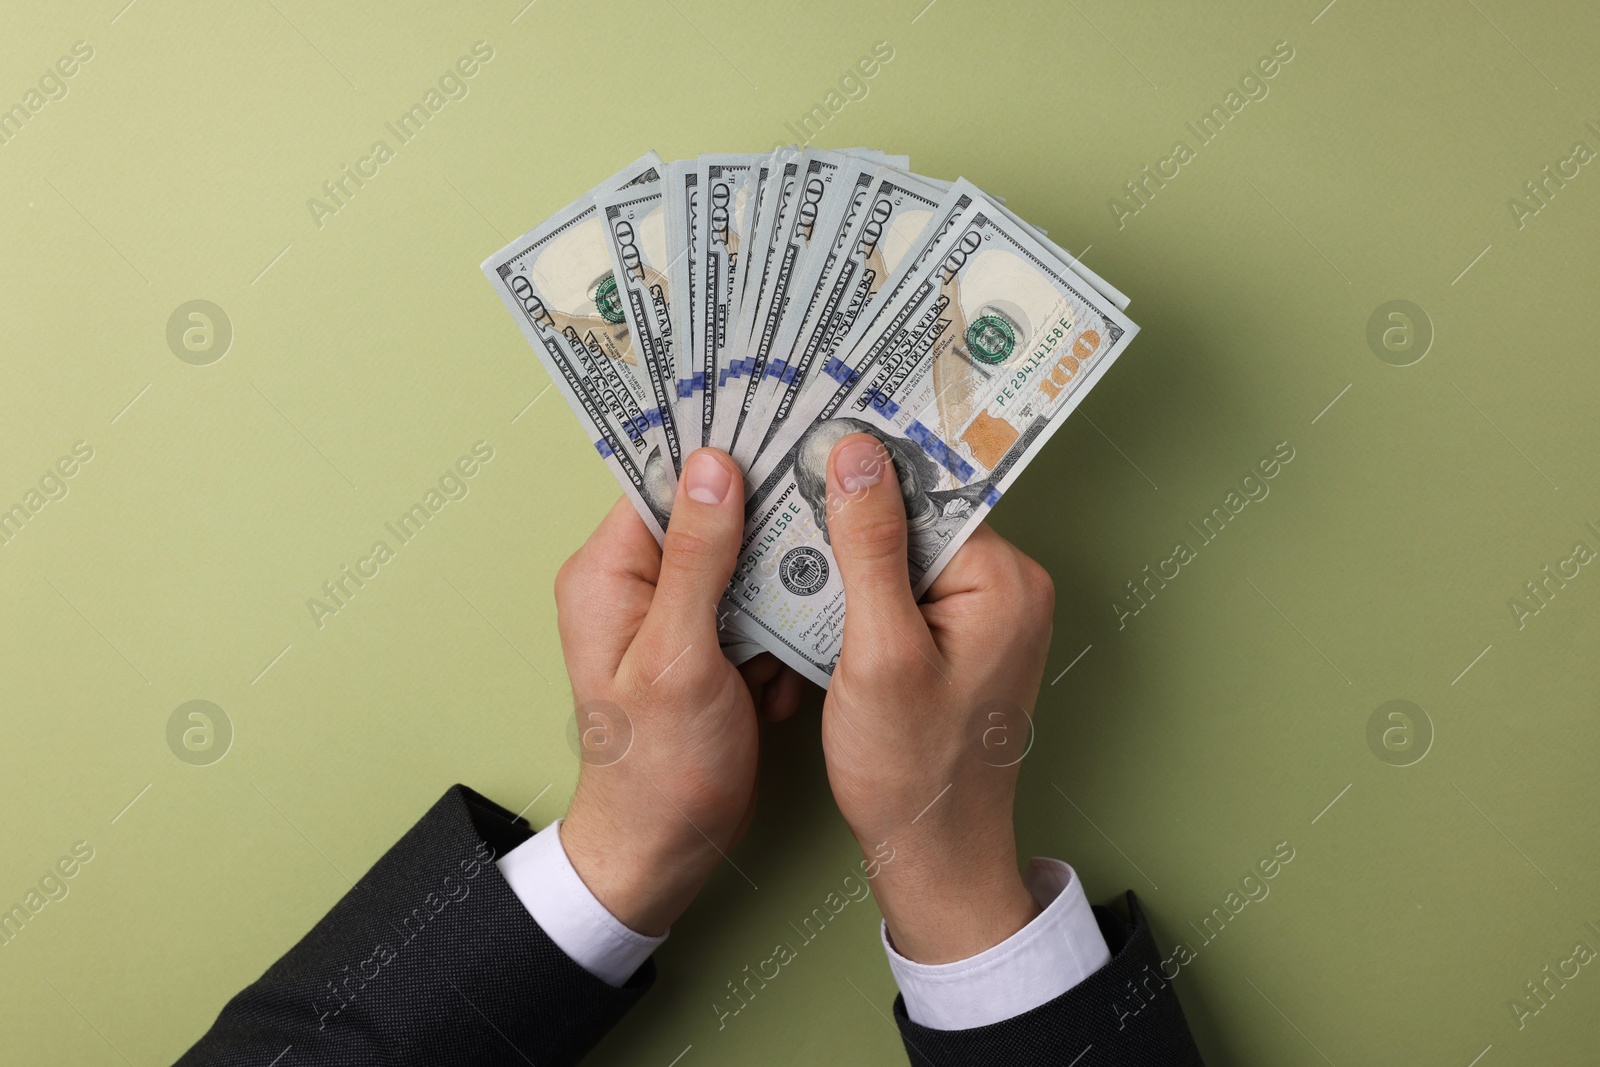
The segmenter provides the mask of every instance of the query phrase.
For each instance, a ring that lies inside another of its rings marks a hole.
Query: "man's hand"
[[[627,501],[619,501],[586,544],[560,569],[555,586],[561,640],[576,707],[582,765],[576,793],[560,832],[562,845],[587,888],[623,924],[646,935],[660,935],[682,912],[751,821],[757,765],[756,692],[764,715],[778,719],[794,710],[800,696],[801,678],[766,654],[736,669],[718,649],[717,605],[734,568],[742,533],[744,496],[737,467],[726,454],[705,448],[690,456],[680,479],[663,552]]]
[[[1054,592],[1048,573],[986,526],[979,527],[933,583],[920,607],[913,597],[908,575],[905,508],[891,459],[876,438],[858,433],[839,440],[830,456],[827,485],[831,547],[841,570],[848,605],[842,651],[824,707],[822,735],[830,783],[842,813],[869,858],[892,848],[893,862],[881,865],[872,886],[897,951],[915,962],[935,964],[965,959],[1003,941],[1031,921],[1040,911],[1018,873],[1012,817],[1017,765],[1031,741],[1031,716],[1050,640]]]

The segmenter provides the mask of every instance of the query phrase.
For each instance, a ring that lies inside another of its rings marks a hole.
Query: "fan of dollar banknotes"
[[[747,522],[741,558],[718,611],[724,652],[738,663],[766,649],[825,687],[840,652],[846,599],[828,539],[824,470],[832,444],[852,431],[877,435],[894,460],[907,506],[910,581],[919,596],[1138,330],[1123,314],[1128,298],[1034,228],[964,179],[948,182],[909,173],[909,159],[873,151],[781,148],[768,155],[714,154],[668,164],[649,153],[486,260],[482,268],[598,451],[658,541],[667,525],[681,463],[695,449],[711,445],[732,454],[746,476]]]

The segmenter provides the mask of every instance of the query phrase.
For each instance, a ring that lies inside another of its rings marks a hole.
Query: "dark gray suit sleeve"
[[[654,982],[654,962],[646,962],[620,990],[592,976],[563,953],[538,926],[501,876],[493,861],[532,835],[528,823],[461,785],[451,788],[310,932],[257,980],[229,1001],[210,1030],[178,1062],[180,1067],[204,1067],[288,1065],[397,1065],[536,1064],[540,1067],[577,1063]]]
[[[1125,922],[1108,908],[1093,909],[1112,956],[1108,964],[1062,995],[1026,1013],[992,1025],[957,1031],[942,1031],[920,1026],[908,1018],[902,997],[894,1003],[895,1016],[914,1067],[975,1067],[993,1064],[1023,1064],[1042,1067],[1204,1067],[1149,928],[1133,892],[1125,896],[1130,920]]]

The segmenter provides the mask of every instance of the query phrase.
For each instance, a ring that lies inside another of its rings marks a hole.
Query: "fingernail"
[[[869,488],[881,482],[888,461],[885,448],[875,439],[864,435],[849,440],[840,447],[835,457],[835,471],[839,486],[846,493],[855,493]]]
[[[689,498],[699,503],[713,505],[720,504],[727,495],[731,484],[731,474],[717,458],[701,450],[691,455],[686,463],[682,479]]]

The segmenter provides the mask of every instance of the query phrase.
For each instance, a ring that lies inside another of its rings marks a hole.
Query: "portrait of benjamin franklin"
[[[845,417],[819,422],[807,430],[796,446],[794,476],[800,493],[810,507],[825,542],[830,544],[826,498],[826,468],[831,449],[842,438],[855,432],[875,436],[889,452],[899,481],[908,521],[908,543],[913,572],[919,577],[982,501],[986,485],[982,482],[949,490],[935,490],[941,479],[941,469],[916,443],[858,419]]]

